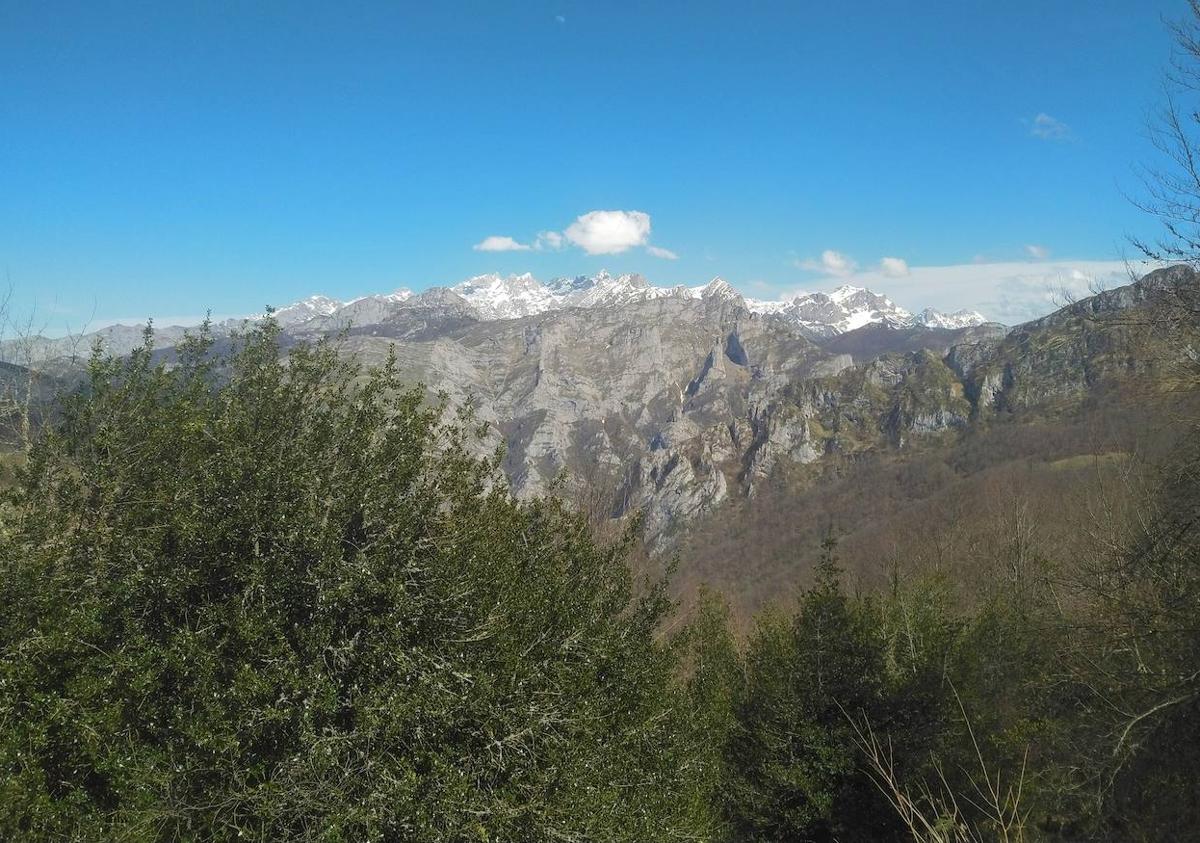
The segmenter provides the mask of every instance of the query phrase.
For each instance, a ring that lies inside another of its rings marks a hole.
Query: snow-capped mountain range
[[[720,277],[700,286],[657,287],[640,274],[613,275],[603,271],[593,276],[559,277],[543,283],[528,273],[513,275],[488,274],[476,276],[450,287],[436,287],[419,294],[403,288],[390,294],[366,296],[345,302],[317,295],[277,310],[275,316],[286,329],[323,328],[331,323],[365,325],[380,323],[400,309],[425,306],[457,306],[475,318],[487,321],[518,318],[571,308],[615,307],[632,302],[669,297],[705,300],[714,298],[738,303],[751,312],[785,319],[811,335],[829,337],[879,322],[898,328],[920,327],[956,329],[983,324],[988,320],[977,312],[964,310],[949,314],[928,307],[915,315],[882,295],[846,284],[829,293],[814,292],[799,294],[789,300],[773,301],[745,298]]]

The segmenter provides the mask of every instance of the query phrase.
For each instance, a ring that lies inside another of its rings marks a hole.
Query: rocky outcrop
[[[1075,302],[1047,316],[1011,329],[1002,339],[954,346],[945,358],[963,384],[976,418],[1080,400],[1100,384],[1126,378],[1151,379],[1180,365],[1189,365],[1188,349],[1193,347],[1197,318],[1200,313],[1200,279],[1191,268],[1180,266],[1155,271],[1137,282]]]

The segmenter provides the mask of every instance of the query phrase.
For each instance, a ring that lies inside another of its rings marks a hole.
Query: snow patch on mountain
[[[613,306],[663,297],[668,294],[668,290],[651,286],[644,276],[635,273],[614,276],[602,271],[577,293],[563,300],[562,307],[594,307]]]
[[[554,293],[535,279],[530,272],[517,275],[502,276],[498,274],[488,274],[475,276],[449,289],[466,299],[479,313],[481,318],[489,320],[518,318],[537,314],[556,308],[557,298]]]
[[[747,305],[752,311],[784,318],[810,333],[819,336],[832,336],[875,323],[885,323],[903,327],[913,324],[912,314],[886,297],[863,288],[844,285],[827,294],[819,292],[802,293],[787,301],[774,301],[748,300]]]
[[[713,299],[746,305],[746,300],[726,281],[718,276],[703,286],[691,289],[694,297],[702,299]]]
[[[274,317],[281,327],[289,327],[301,324],[316,318],[330,316],[343,306],[343,302],[321,295],[314,295],[274,311]]]
[[[613,275],[603,270],[594,276],[579,276],[568,278],[556,278],[543,284],[528,273],[505,276],[494,274],[476,276],[449,289],[463,297],[484,320],[518,318],[573,307],[589,307],[612,306],[669,295],[671,291],[653,286],[640,274]]]
[[[962,310],[947,314],[932,308],[925,308],[915,318],[916,323],[930,328],[959,329],[978,326],[984,324],[988,321],[984,316],[976,311]]]

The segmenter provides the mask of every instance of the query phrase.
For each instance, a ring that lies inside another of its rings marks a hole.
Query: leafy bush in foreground
[[[670,655],[653,637],[667,604],[659,591],[635,600],[621,546],[598,546],[582,521],[552,501],[513,502],[497,479],[495,462],[469,456],[469,435],[398,382],[393,365],[364,374],[326,345],[299,346],[280,363],[277,330],[270,322],[221,359],[202,336],[183,345],[173,366],[158,364],[148,347],[121,361],[93,358],[89,390],[68,402],[63,422],[34,447],[19,485],[4,502],[0,535],[0,837],[14,839],[627,840],[702,838],[709,810],[691,781],[695,743],[683,725]]]

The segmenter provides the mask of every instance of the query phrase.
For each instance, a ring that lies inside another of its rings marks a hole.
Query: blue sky
[[[641,271],[657,284],[699,283],[719,274],[757,298],[866,280],[909,306],[974,306],[1009,320],[1035,307],[1037,282],[1113,271],[1128,234],[1155,230],[1121,193],[1138,189],[1132,166],[1153,159],[1142,125],[1156,103],[1171,40],[1162,20],[1182,17],[1184,0],[665,3],[609,3],[545,0],[518,3],[78,2],[4,0],[0,5],[0,264],[22,309],[34,307],[51,329],[132,317],[247,313],[319,292],[338,297],[451,282],[479,273],[529,271],[542,278],[599,270]],[[484,251],[487,237],[506,237],[529,250]],[[586,217],[604,211],[641,211],[642,216]]]

